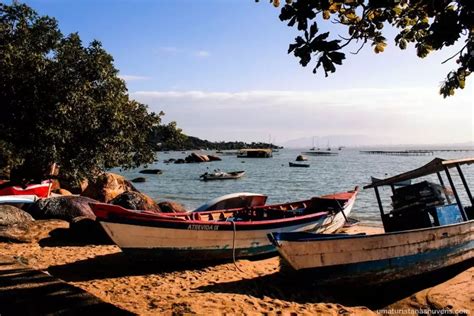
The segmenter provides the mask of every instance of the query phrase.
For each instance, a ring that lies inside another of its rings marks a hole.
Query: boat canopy
[[[465,164],[469,165],[474,163],[474,158],[468,158],[452,160],[447,160],[440,158],[436,158],[432,160],[432,161],[421,167],[398,175],[384,179],[379,180],[372,183],[364,187],[364,189],[380,187],[381,186],[394,185],[403,181],[414,179],[432,174],[438,173],[445,170],[445,168],[451,168]]]

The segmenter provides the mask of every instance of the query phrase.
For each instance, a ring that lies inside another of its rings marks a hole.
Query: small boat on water
[[[124,252],[151,258],[155,257],[161,260],[186,260],[205,261],[246,257],[271,253],[277,251],[267,237],[270,232],[308,231],[318,233],[331,233],[343,226],[354,204],[358,191],[357,187],[355,190],[316,197],[306,200],[287,203],[239,208],[187,213],[165,213],[159,214],[146,211],[140,211],[128,210],[116,205],[100,203],[90,203],[91,207],[101,225],[110,237]]]
[[[445,160],[437,158],[424,166],[396,176],[374,182],[366,187],[375,189],[376,198],[379,206],[385,233],[372,235],[358,234],[354,235],[346,234],[324,235],[301,233],[274,232],[269,237],[281,255],[294,269],[316,273],[321,283],[351,283],[366,285],[396,280],[432,271],[472,259],[474,255],[474,223],[473,198],[461,169],[461,165],[474,163],[474,158],[454,160]],[[452,168],[457,169],[471,206],[463,207],[459,194],[455,187],[450,172]],[[393,209],[385,214],[379,192],[381,186],[391,187]],[[394,184],[426,176],[437,174],[440,185],[425,181],[395,189]],[[454,203],[445,187],[441,172],[445,173],[454,194]]]
[[[325,151],[312,151],[308,152],[301,152],[306,155],[317,156],[335,156],[339,154],[337,152]]]
[[[265,205],[268,197],[262,194],[245,192],[239,192],[221,196],[211,200],[202,205],[194,210],[193,212],[201,212],[214,210],[231,209],[241,208],[248,207],[261,206]]]
[[[48,197],[50,193],[50,188],[53,182],[49,180],[45,180],[38,184],[30,184],[23,186],[16,185],[12,185],[8,182],[0,183],[0,196],[11,195],[34,195],[41,198]]]
[[[289,162],[289,167],[310,167],[310,165],[308,164],[301,163],[297,163]]]
[[[224,172],[217,170],[216,169],[214,173],[210,173],[206,172],[200,176],[201,180],[205,181],[218,180],[239,179],[245,175],[245,171],[240,171]]]

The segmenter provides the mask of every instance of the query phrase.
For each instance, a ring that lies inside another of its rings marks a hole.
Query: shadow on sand
[[[9,263],[12,267],[9,269],[4,269],[0,270],[0,315],[33,315],[56,314],[66,313],[72,315],[97,314],[132,315],[132,314],[110,304],[104,302],[82,290],[73,286],[67,284],[39,271],[19,267],[13,263]]]
[[[88,281],[101,279],[114,278],[128,276],[139,276],[151,274],[156,274],[189,270],[201,269],[229,262],[230,261],[208,262],[176,262],[172,263],[168,262],[162,262],[154,260],[147,261],[131,257],[130,255],[121,252],[105,255],[97,256],[93,258],[82,260],[67,264],[61,265],[51,266],[47,269],[50,274],[68,282]]]
[[[286,269],[273,274],[260,277],[224,283],[219,283],[198,288],[196,290],[204,292],[245,294],[261,298],[265,296],[278,299],[302,303],[317,303],[324,302],[341,304],[345,306],[366,306],[373,310],[377,310],[400,300],[422,290],[444,282],[473,266],[473,261],[456,265],[445,269],[406,279],[375,286],[354,285],[320,286],[317,279],[313,279],[310,274],[297,272]]]

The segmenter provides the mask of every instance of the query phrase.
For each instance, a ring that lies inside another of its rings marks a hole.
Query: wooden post
[[[459,174],[465,188],[467,194],[470,200],[471,204],[471,206],[474,206],[473,196],[472,195],[469,188],[467,183],[460,166],[459,164],[456,164],[456,168],[457,168]]]
[[[468,219],[456,189],[455,187],[447,166],[444,166],[444,167],[447,177],[452,189],[457,203],[464,221],[467,221]]]
[[[437,174],[439,181],[443,188],[444,194],[447,200],[448,204],[451,204],[451,200],[449,196],[445,190],[445,185],[441,175],[438,171]]]

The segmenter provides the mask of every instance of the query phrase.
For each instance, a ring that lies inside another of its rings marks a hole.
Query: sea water
[[[472,156],[473,152],[434,152],[434,156],[407,156],[371,155],[362,153],[357,149],[346,148],[342,150],[332,150],[339,155],[331,156],[307,156],[309,168],[289,167],[289,162],[295,162],[295,158],[305,150],[291,149],[283,149],[273,154],[273,158],[239,158],[235,156],[219,155],[214,151],[201,151],[200,153],[220,156],[222,161],[203,163],[177,164],[166,164],[162,161],[172,158],[176,159],[185,157],[192,152],[181,152],[157,153],[158,161],[145,167],[161,169],[163,173],[159,175],[151,175],[138,173],[146,166],[131,170],[114,170],[130,180],[137,177],[145,177],[147,182],[134,184],[137,189],[158,201],[171,200],[182,204],[191,211],[209,200],[229,193],[242,192],[261,193],[267,195],[269,204],[308,199],[315,196],[351,190],[357,185],[361,189],[353,209],[351,215],[366,224],[380,225],[380,215],[376,197],[373,189],[362,190],[362,187],[370,183],[370,177],[384,178],[420,167],[436,157],[448,159],[462,158]],[[208,181],[200,181],[199,176],[206,172],[212,172],[217,169],[228,172],[242,170],[246,172],[243,178],[232,180]],[[450,170],[454,181],[465,206],[470,204],[461,181],[455,168]],[[461,166],[466,179],[474,194],[474,165]],[[386,212],[390,210],[391,189],[383,186],[380,190]],[[438,183],[437,176],[432,176],[427,179]],[[448,180],[443,172],[444,182],[448,185]]]

